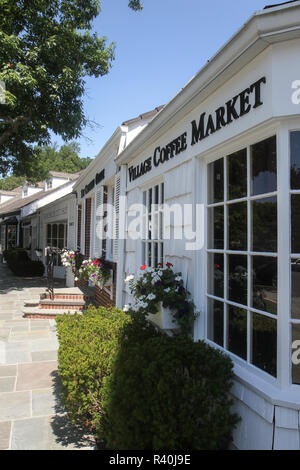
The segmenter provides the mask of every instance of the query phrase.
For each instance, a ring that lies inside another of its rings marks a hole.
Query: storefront
[[[122,271],[117,269],[120,252],[119,228],[122,223],[124,214],[120,214],[120,208],[119,204],[121,191],[125,192],[125,185],[121,186],[121,172],[114,159],[147,125],[162,107],[158,107],[146,113],[122,123],[105,144],[99,153],[78,180],[73,188],[77,195],[76,204],[76,248],[87,258],[102,258],[110,269],[111,275],[104,287],[100,284],[95,286],[95,295],[98,305],[110,306],[116,304],[116,288],[118,275],[122,279]]]
[[[120,187],[125,187],[126,201],[126,222],[123,226],[124,240],[119,242],[118,268],[123,274],[117,285],[117,304],[121,307],[132,300],[123,279],[130,274],[138,274],[141,265],[155,266],[160,262],[171,262],[175,271],[180,271],[200,313],[194,328],[194,340],[201,339],[229,354],[234,363],[236,378],[233,390],[236,411],[242,418],[234,434],[234,446],[240,449],[300,449],[299,415],[300,409],[300,330],[299,302],[300,240],[299,216],[300,192],[300,76],[299,61],[300,39],[300,1],[258,11],[250,19],[125,149],[115,160],[121,171]],[[137,236],[137,216],[142,227]]]

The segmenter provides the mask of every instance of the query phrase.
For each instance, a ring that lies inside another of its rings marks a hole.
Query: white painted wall
[[[292,82],[300,78],[299,59],[300,39],[271,45],[232,78],[180,120],[174,124],[156,139],[151,135],[151,143],[147,148],[144,143],[142,152],[129,163],[128,167],[136,165],[152,156],[157,146],[163,147],[184,132],[187,132],[188,149],[132,182],[127,181],[127,218],[131,203],[140,202],[142,191],[156,182],[165,181],[165,200],[168,204],[205,203],[207,187],[206,176],[206,165],[208,161],[222,156],[228,149],[232,151],[242,148],[247,141],[253,143],[275,133],[279,135],[279,161],[286,159],[288,154],[287,140],[280,141],[282,130],[287,128],[286,117],[295,118],[290,127],[300,129],[300,91],[298,104],[293,103],[292,94],[296,91],[292,87]],[[285,388],[275,380],[270,380],[252,368],[237,359],[234,363],[240,366],[235,368],[236,378],[232,392],[234,403],[233,408],[242,418],[234,433],[234,447],[241,449],[300,449],[300,436],[299,415],[300,411],[299,386]],[[263,105],[192,146],[191,141],[191,120],[198,120],[201,113],[211,113],[264,75],[267,83],[261,86]],[[181,271],[196,304],[201,312],[196,330],[196,338],[205,337],[206,313],[206,303],[205,296],[207,275],[205,249],[193,254],[185,250],[181,239],[164,242],[165,260],[172,261],[175,271]],[[124,276],[137,272],[141,261],[139,243],[128,239],[125,243],[124,260]],[[130,297],[128,286],[122,283],[123,305],[128,304]],[[283,324],[279,317],[278,325]],[[172,226],[171,231],[177,228]],[[282,167],[280,161],[278,168]]]

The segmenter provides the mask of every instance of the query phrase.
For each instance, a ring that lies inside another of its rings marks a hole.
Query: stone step
[[[58,294],[54,293],[53,300],[58,300],[62,301],[66,300],[77,301],[83,301],[84,299],[84,295],[82,294]],[[51,301],[52,299],[49,293],[45,294],[41,294],[40,300],[47,300]]]
[[[39,301],[39,305],[47,307],[48,306],[58,307],[62,306],[63,307],[67,306],[76,308],[78,306],[85,306],[85,302],[84,300],[64,299],[56,299],[52,300],[48,299],[44,299]]]
[[[55,318],[60,315],[62,315],[66,313],[72,315],[76,312],[82,315],[82,311],[73,309],[71,310],[65,309],[67,310],[61,309],[45,309],[38,307],[24,307],[23,310],[23,317],[26,318],[46,318],[51,319]]]

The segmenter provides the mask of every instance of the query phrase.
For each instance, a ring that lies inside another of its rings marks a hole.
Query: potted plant
[[[189,293],[184,286],[182,274],[173,272],[171,263],[166,263],[166,268],[160,263],[157,268],[148,268],[144,264],[140,269],[142,272],[136,281],[134,275],[129,275],[124,281],[129,283],[131,293],[134,298],[133,304],[125,306],[124,310],[129,312],[134,316],[142,317],[154,323],[160,328],[164,330],[179,330],[186,334],[190,334],[195,316],[195,308],[194,304],[189,297]]]
[[[98,258],[92,259],[93,258],[83,259],[81,266],[78,271],[78,280],[83,280],[81,279],[87,280],[90,286],[94,286],[98,284],[103,288],[106,282],[109,278],[111,274],[110,270],[102,259]]]

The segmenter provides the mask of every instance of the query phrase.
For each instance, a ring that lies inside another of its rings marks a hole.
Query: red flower
[[[220,269],[220,265],[219,264],[215,264],[215,267],[218,269]]]
[[[166,266],[170,268],[171,267],[173,267],[173,264],[169,262],[168,263],[167,261]]]
[[[146,269],[146,267],[148,266],[144,265],[139,268],[142,270]]]
[[[162,263],[158,263],[157,266],[161,266],[162,268],[163,264]]]

